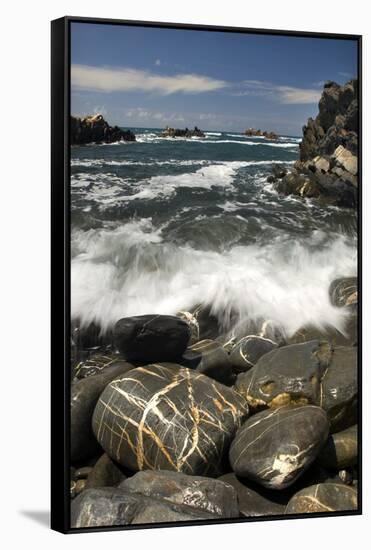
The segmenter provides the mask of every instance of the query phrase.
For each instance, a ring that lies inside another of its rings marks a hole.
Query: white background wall
[[[132,2],[81,0],[25,1],[9,0],[2,4],[0,96],[1,176],[0,186],[1,262],[0,272],[1,286],[0,317],[2,341],[0,356],[0,446],[0,497],[1,517],[0,540],[9,539],[4,548],[98,548],[121,544],[125,548],[145,546],[152,548],[235,548],[311,549],[328,547],[337,550],[353,548],[366,534],[366,523],[370,518],[370,379],[370,290],[364,285],[364,517],[265,522],[257,523],[64,536],[50,531],[41,521],[49,507],[49,179],[50,20],[65,15],[73,15],[282,29],[364,34],[364,192],[364,254],[365,280],[369,279],[371,201],[368,152],[370,148],[369,109],[366,101],[370,91],[370,54],[368,2],[363,0],[343,1],[308,0],[304,2],[284,0],[230,0],[218,3],[214,0],[188,0],[181,2],[161,0],[136,0]]]

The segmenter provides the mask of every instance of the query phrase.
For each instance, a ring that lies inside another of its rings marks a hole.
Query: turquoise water
[[[344,316],[328,302],[328,286],[336,276],[354,275],[356,270],[355,213],[350,210],[322,205],[316,200],[280,196],[266,180],[274,163],[282,163],[289,168],[298,158],[300,138],[283,136],[276,141],[248,137],[232,132],[207,132],[205,138],[162,138],[157,129],[134,129],[138,142],[76,147],[71,148],[72,290],[72,315],[84,324],[94,321],[106,329],[122,316],[149,313],[175,313],[180,309],[189,309],[201,303],[211,307],[219,319],[222,332],[233,331],[233,318],[268,319],[290,334],[304,324],[343,327]]]

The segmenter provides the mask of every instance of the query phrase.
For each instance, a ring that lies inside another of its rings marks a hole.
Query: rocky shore
[[[189,130],[188,128],[182,129],[177,129],[170,127],[166,126],[166,128],[162,131],[161,136],[164,137],[173,137],[171,138],[178,137],[188,138],[195,137],[205,137],[205,136],[204,132],[200,130],[196,125],[193,130]]]
[[[71,127],[71,145],[83,145],[91,143],[112,143],[120,141],[135,141],[136,139],[135,134],[129,130],[123,130],[117,126],[111,127],[100,113],[93,115],[89,115],[81,118],[72,116],[70,121]]]
[[[274,132],[272,131],[263,131],[259,129],[251,128],[247,128],[244,133],[246,136],[257,137],[263,137],[267,139],[273,140],[277,140],[279,136]]]
[[[279,334],[265,332],[257,326],[237,341],[226,339],[216,330],[211,314],[199,307],[191,312],[180,311],[177,316],[149,315],[125,318],[117,322],[108,341],[97,348],[85,350],[85,359],[74,363],[71,391],[71,521],[73,527],[138,524],[156,522],[186,521],[351,510],[357,510],[357,479],[357,359],[356,336],[339,345],[334,336],[304,330],[301,343],[292,343]],[[329,289],[329,298],[335,306],[354,317],[357,297],[356,279],[342,278],[333,282]]]
[[[303,137],[300,147],[300,159],[295,165],[293,170],[289,172],[275,168],[274,174],[268,180],[274,183],[278,191],[286,195],[291,194],[302,197],[317,198],[334,205],[353,208],[357,206],[358,168],[358,80],[351,80],[343,86],[331,81],[326,82],[319,103],[319,112],[315,119],[309,118],[307,124],[303,128]]]

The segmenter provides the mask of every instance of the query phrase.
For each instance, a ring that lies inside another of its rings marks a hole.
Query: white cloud
[[[263,96],[283,104],[309,104],[316,103],[320,100],[321,90],[310,88],[301,88],[289,86],[276,85],[269,82],[254,80],[245,80],[242,84],[243,90],[234,94],[240,96],[248,95]]]
[[[156,59],[155,61],[155,65],[158,66],[162,65],[161,64],[161,60],[160,59]]]
[[[124,111],[124,116],[128,119],[132,119],[144,121],[160,121],[164,123],[179,122],[184,122],[184,115],[177,113],[159,112],[146,109],[141,107],[137,107]]]
[[[178,74],[171,76],[164,76],[155,74],[149,71],[139,70],[128,68],[103,68],[91,66],[74,64],[71,68],[71,79],[73,89],[78,90],[101,92],[114,92],[139,91],[156,92],[165,95],[171,94],[179,92],[184,93],[198,93],[218,90],[227,86],[227,82],[196,74]]]

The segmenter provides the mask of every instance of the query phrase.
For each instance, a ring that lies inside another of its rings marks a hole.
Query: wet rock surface
[[[137,473],[130,478],[122,482],[119,487],[127,492],[139,494],[154,498],[164,499],[174,503],[187,506],[212,513],[224,518],[231,518],[239,516],[239,512],[237,500],[237,494],[233,486],[220,480],[204,477],[186,475],[178,472],[164,471],[143,471]]]
[[[116,463],[105,453],[98,459],[98,460],[87,477],[87,480],[85,488],[112,487],[116,486],[127,478]]]
[[[340,278],[335,280],[331,283],[329,291],[331,302],[334,305],[339,307],[350,306],[355,306],[358,301],[358,285],[356,277],[347,277],[345,278]]]
[[[91,425],[91,421],[95,406],[101,393],[109,382],[115,378],[132,369],[132,365],[125,362],[122,364],[109,366],[101,373],[78,381],[71,386],[71,404],[70,413],[71,425],[70,430],[71,460],[76,461],[94,456],[94,454],[99,453],[100,449],[99,445],[92,431]]]
[[[283,407],[258,413],[246,421],[238,431],[231,445],[229,456],[231,465],[237,476],[248,478],[266,487],[276,489],[283,489],[294,483],[316,458],[328,437],[329,425],[326,413],[319,407],[308,405],[293,407]]]
[[[334,469],[339,470],[353,466],[357,464],[358,446],[358,426],[354,425],[347,429],[330,435],[326,444],[322,450],[318,458],[319,461],[323,466]]]
[[[165,363],[149,365],[133,369],[128,377],[123,376],[107,386],[101,395],[95,409],[92,422],[95,435],[100,444],[110,457],[133,471],[148,469],[154,470],[161,469],[172,470],[195,475],[216,475],[223,473],[223,462],[234,434],[248,414],[247,402],[235,391],[201,374],[174,364]]]
[[[343,484],[329,483],[324,483],[311,486],[300,491],[293,496],[286,507],[285,514],[320,513],[325,513],[352,510],[356,510],[358,505],[357,491],[355,489]]]
[[[246,372],[252,368],[262,356],[277,348],[277,343],[269,339],[253,335],[248,335],[239,340],[233,347],[230,353],[230,361],[235,372],[238,373]]]
[[[221,343],[210,339],[197,342],[188,348],[184,354],[181,362],[184,366],[192,368],[201,373],[217,381],[227,385],[232,385],[236,379],[230,363],[229,356]]]
[[[175,316],[159,315],[144,315],[120,319],[116,324],[114,328],[114,339],[116,347],[127,360],[144,362],[163,361],[171,361],[181,357],[185,350],[189,342],[191,336],[191,332],[188,324],[184,321]]]
[[[262,356],[254,367],[247,372],[239,375],[235,387],[238,392],[245,397],[252,409],[281,406],[291,404],[302,404],[311,403],[318,404],[320,399],[320,383],[323,375],[330,363],[332,355],[332,347],[325,341],[314,340],[310,342],[281,347]]]

